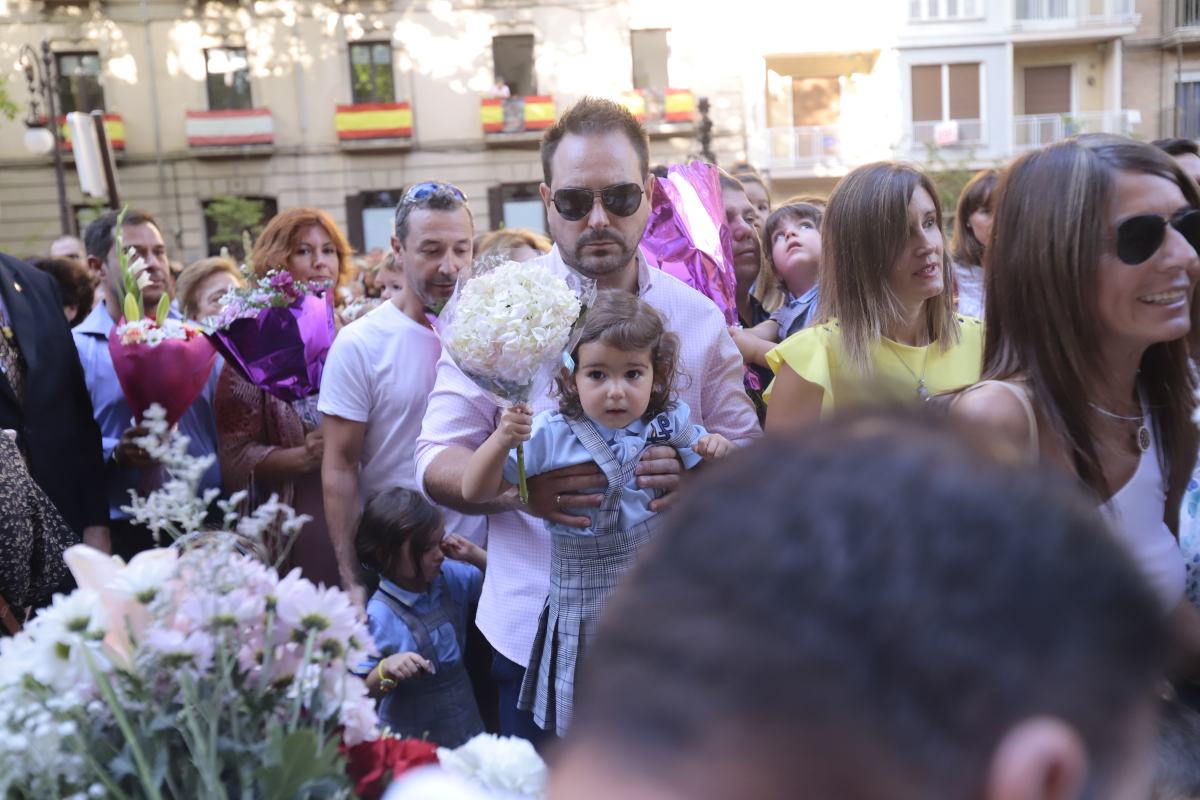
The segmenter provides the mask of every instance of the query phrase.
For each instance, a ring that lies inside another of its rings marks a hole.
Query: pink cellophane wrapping
[[[119,324],[110,332],[108,344],[114,367],[127,403],[135,419],[140,422],[151,405],[157,403],[166,409],[166,420],[169,425],[175,425],[202,391],[214,366],[217,354],[212,345],[202,334],[189,340],[167,339],[153,347],[147,344],[122,344],[117,334]]]
[[[731,326],[738,324],[731,240],[728,229],[724,224],[724,206],[716,167],[702,162],[671,166],[667,178],[657,178],[650,217],[640,245],[648,261],[683,281],[711,299]]]
[[[335,328],[332,305],[324,296],[307,295],[289,307],[274,307],[260,310],[256,316],[236,319],[226,327],[209,334],[209,338],[229,363],[234,365],[250,382],[281,400],[291,403],[318,393],[325,361],[335,334]]]

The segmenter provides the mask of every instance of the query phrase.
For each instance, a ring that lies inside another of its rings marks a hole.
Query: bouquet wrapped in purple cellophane
[[[698,161],[670,167],[667,178],[657,178],[651,211],[641,247],[648,260],[707,296],[716,304],[729,325],[737,325],[736,286],[729,229],[724,224],[724,207],[717,169],[713,165]]]
[[[273,270],[261,277],[248,276],[246,287],[233,289],[222,298],[222,312],[209,323],[214,329],[208,336],[219,351],[248,381],[281,400],[291,403],[316,395],[319,389],[325,361],[335,334],[332,293],[324,283],[297,283],[287,271]]]

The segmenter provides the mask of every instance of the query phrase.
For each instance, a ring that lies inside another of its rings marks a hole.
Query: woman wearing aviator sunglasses
[[[1172,159],[1150,146],[1119,137],[1095,135],[1064,141],[1024,156],[1011,167],[998,188],[987,268],[984,380],[955,398],[953,410],[1001,431],[1033,461],[1045,462],[1074,475],[1105,513],[1117,538],[1125,544],[1172,617],[1187,655],[1186,673],[1200,676],[1200,614],[1183,599],[1185,565],[1176,540],[1179,504],[1196,458],[1198,435],[1191,418],[1196,404],[1187,340],[1192,329],[1196,282],[1200,274],[1200,195]]]

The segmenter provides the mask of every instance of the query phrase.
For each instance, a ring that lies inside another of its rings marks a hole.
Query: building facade
[[[103,110],[116,149],[121,201],[156,212],[167,233],[174,258],[187,261],[215,251],[213,223],[204,213],[213,200],[231,196],[259,201],[264,212],[306,204],[329,210],[359,251],[387,246],[392,211],[406,184],[433,178],[455,182],[467,193],[480,229],[506,224],[542,229],[538,139],[560,111],[587,93],[617,98],[643,117],[652,135],[652,161],[670,163],[697,154],[696,109],[699,83],[714,107],[714,146],[722,162],[741,157],[741,95],[738,81],[726,81],[705,54],[705,26],[676,23],[686,4],[663,2],[628,3],[372,2],[137,0],[0,0],[0,64],[15,64],[19,46],[49,41],[57,68],[57,102],[64,111]],[[25,152],[21,117],[0,124],[0,250],[22,255],[40,253],[60,230],[51,157]],[[77,227],[94,214],[96,201],[82,195],[68,160],[66,188]],[[24,79],[14,70],[7,81],[10,95],[25,110]]]

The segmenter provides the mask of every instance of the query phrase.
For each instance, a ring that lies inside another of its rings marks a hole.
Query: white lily
[[[153,282],[153,276],[147,271],[143,271],[137,274],[136,282],[139,290],[143,290]]]
[[[135,248],[130,247],[126,253],[128,264],[128,270],[130,274],[136,276],[148,269],[148,265],[143,258],[138,255]]]

